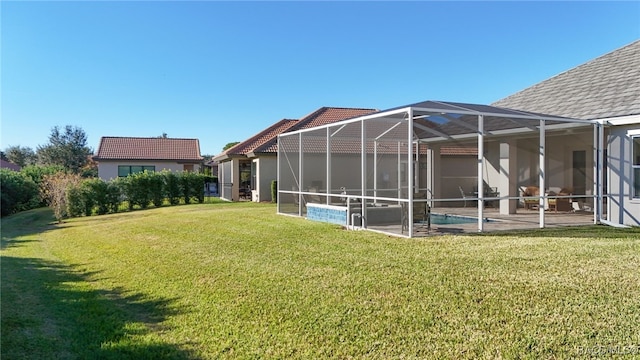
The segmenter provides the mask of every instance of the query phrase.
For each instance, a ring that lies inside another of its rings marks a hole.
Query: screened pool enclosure
[[[560,225],[572,221],[594,223],[601,217],[602,181],[600,169],[603,163],[602,145],[603,131],[601,125],[592,122],[481,105],[427,101],[322,126],[278,135],[278,212],[343,225],[353,229],[367,229],[395,235],[413,237],[438,232],[461,232]]]

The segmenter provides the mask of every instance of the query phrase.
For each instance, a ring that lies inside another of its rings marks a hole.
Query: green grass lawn
[[[1,358],[93,359],[324,358],[410,359],[419,358],[574,358],[618,354],[640,358],[640,229],[616,229],[602,226],[481,235],[454,235],[415,239],[396,238],[370,232],[346,231],[337,226],[277,215],[273,204],[215,203],[172,207],[74,219],[54,226],[50,210],[38,209],[2,219],[2,329]]]

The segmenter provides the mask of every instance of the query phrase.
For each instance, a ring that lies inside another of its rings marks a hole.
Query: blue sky
[[[33,147],[46,144],[53,126],[75,125],[87,132],[89,144],[96,151],[101,136],[159,136],[199,138],[203,154],[218,154],[226,143],[244,140],[282,118],[299,118],[323,106],[358,107],[384,109],[426,100],[439,100],[488,104],[629,43],[640,38],[640,2],[296,2],[152,2],[107,1],[41,2],[5,1],[1,1],[1,149],[14,145]]]

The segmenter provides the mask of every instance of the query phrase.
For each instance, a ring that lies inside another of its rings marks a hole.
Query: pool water
[[[439,225],[458,224],[468,224],[477,223],[477,218],[445,214],[434,214],[432,213],[430,217],[431,221],[431,224]],[[484,222],[490,222],[491,220],[485,218]]]

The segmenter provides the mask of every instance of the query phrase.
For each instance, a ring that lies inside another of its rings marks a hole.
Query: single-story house
[[[165,170],[176,171],[200,171],[203,159],[200,153],[199,139],[168,138],[164,137],[102,137],[96,154],[93,158],[98,164],[98,177],[104,180],[109,180],[119,177],[125,177],[130,174],[145,171],[160,171]]]
[[[602,220],[617,224],[640,226],[640,39],[634,42],[525,89],[492,104],[497,106],[551,114],[579,119],[595,121],[603,125],[603,167],[601,172],[604,197],[604,209],[605,216]],[[565,154],[572,158],[574,166],[565,172],[566,183],[580,191],[588,181],[575,167],[583,156],[592,156],[589,146],[584,146],[585,154],[576,153],[577,148]]]
[[[330,123],[371,113],[377,111],[373,109],[330,107],[322,107],[300,119],[282,119],[248,139],[241,142],[212,158],[218,163],[218,178],[221,198],[232,201],[243,199],[255,201],[271,201],[271,182],[277,179],[277,136],[282,133]]]

